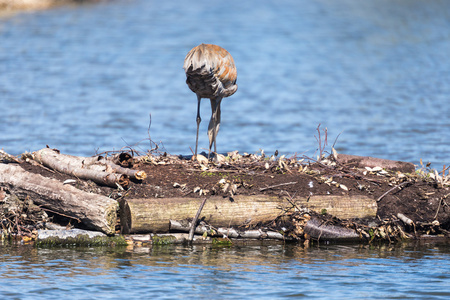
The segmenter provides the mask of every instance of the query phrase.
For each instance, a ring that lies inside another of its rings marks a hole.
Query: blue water
[[[188,298],[213,299],[217,298],[238,299],[308,298],[321,299],[443,299],[450,297],[450,253],[448,245],[441,244],[411,245],[391,246],[322,246],[305,249],[301,246],[285,245],[233,247],[229,248],[168,246],[151,248],[142,248],[138,251],[122,249],[41,249],[20,247],[20,251],[7,246],[0,257],[0,296],[12,299],[60,299],[65,296],[71,299],[115,299]]]
[[[182,66],[185,55],[193,47],[203,42],[219,44],[233,54],[238,70],[238,93],[223,101],[222,124],[218,139],[218,152],[236,151],[253,153],[261,149],[270,154],[277,149],[284,154],[305,153],[312,156],[318,146],[315,138],[317,125],[327,129],[330,147],[338,137],[336,147],[339,152],[409,161],[418,164],[420,158],[438,169],[450,164],[449,148],[450,144],[450,59],[450,3],[446,1],[413,0],[385,1],[220,1],[178,1],[117,0],[91,5],[65,7],[41,12],[20,14],[0,21],[0,147],[12,154],[38,150],[48,145],[69,154],[84,155],[131,146],[144,152],[154,146],[147,141],[151,113],[150,138],[170,154],[190,154],[195,145],[196,96],[187,87]],[[210,114],[209,101],[204,101],[202,108],[203,120],[199,144],[205,150],[208,145],[206,130]]]
[[[203,42],[221,45],[233,55],[238,69],[238,92],[223,101],[221,129],[217,140],[218,152],[237,151],[254,153],[263,148],[267,154],[278,150],[283,154],[315,155],[317,126],[328,129],[329,148],[335,141],[338,152],[408,161],[418,164],[420,159],[438,169],[450,164],[450,2],[429,0],[336,1],[332,0],[294,1],[179,1],[113,0],[90,5],[62,7],[46,11],[22,13],[0,20],[0,148],[13,154],[39,150],[47,145],[68,154],[88,155],[129,146],[143,152],[153,147],[149,138],[170,154],[190,154],[195,142],[196,96],[187,87],[182,66],[185,55],[193,47]],[[0,296],[12,299],[59,299],[64,296],[75,299],[171,298],[271,298],[294,297],[323,298],[443,298],[450,298],[450,247],[445,245],[383,247],[335,246],[305,249],[299,246],[255,246],[224,248],[190,247],[145,248],[138,251],[114,249],[42,249],[0,246]],[[199,148],[208,146],[206,131],[210,111],[208,101],[203,101]]]

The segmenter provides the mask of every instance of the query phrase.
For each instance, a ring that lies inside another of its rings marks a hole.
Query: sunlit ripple
[[[222,126],[217,142],[219,151],[257,152],[260,148],[271,154],[277,149],[284,154],[305,153],[312,154],[318,146],[314,137],[318,123],[328,129],[329,141],[334,141],[340,133],[336,146],[340,152],[410,161],[417,164],[421,158],[439,169],[448,164],[450,132],[448,96],[450,87],[446,79],[450,71],[448,30],[450,26],[449,3],[444,1],[348,1],[337,3],[330,1],[283,1],[282,5],[267,1],[258,2],[234,0],[208,5],[206,0],[189,3],[182,1],[157,2],[144,0],[129,1],[103,1],[95,5],[65,7],[53,10],[24,14],[0,21],[0,120],[0,147],[13,154],[36,150],[49,145],[69,154],[86,155],[131,145],[143,151],[149,148],[149,143],[135,144],[146,138],[151,113],[151,138],[157,142],[162,141],[166,151],[173,154],[188,154],[195,141],[196,98],[186,85],[182,65],[186,52],[200,42],[216,43],[226,48],[234,57],[238,70],[238,92],[223,102]],[[199,144],[203,150],[208,146],[206,131],[209,114],[208,102],[204,101],[202,108],[203,119]],[[227,19],[227,26],[223,26],[219,19]]]
[[[29,299],[39,296],[55,298],[69,292],[74,293],[75,299],[93,299],[99,296],[117,299],[125,297],[138,298],[148,294],[158,297],[166,298],[193,296],[207,299],[212,295],[228,298],[244,297],[273,298],[296,296],[319,298],[329,297],[345,299],[349,296],[360,298],[431,297],[450,297],[448,287],[450,280],[450,252],[447,244],[425,245],[406,244],[394,246],[385,245],[375,246],[323,246],[306,249],[301,246],[251,246],[226,248],[169,246],[152,248],[136,252],[123,249],[94,249],[72,248],[56,250],[34,249],[15,256],[8,254],[18,252],[14,248],[3,246],[0,275],[1,295]]]

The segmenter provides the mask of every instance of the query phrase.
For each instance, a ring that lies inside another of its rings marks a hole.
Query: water
[[[301,246],[285,245],[235,247],[230,248],[165,246],[137,251],[122,249],[79,249],[75,248],[47,249],[4,247],[0,260],[0,294],[2,298],[31,299],[41,298],[58,299],[67,294],[72,299],[100,299],[184,298],[191,297],[206,299],[219,298],[241,299],[245,298],[272,299],[276,298],[357,299],[447,299],[450,295],[450,252],[447,244],[409,245],[392,246],[324,246],[305,249]]]
[[[418,164],[420,157],[437,169],[450,164],[449,148],[450,144],[450,59],[450,2],[427,0],[365,1],[175,1],[118,0],[21,14],[0,20],[0,147],[12,154],[38,150],[48,145],[68,154],[87,155],[129,146],[142,151],[149,149],[148,130],[151,113],[150,138],[171,154],[189,154],[195,143],[196,96],[187,88],[182,67],[185,54],[201,42],[220,44],[233,55],[238,69],[238,92],[223,102],[221,130],[217,139],[219,151],[257,152],[260,148],[271,154],[277,149],[283,154],[313,155],[318,146],[315,139],[317,125],[328,129],[328,144],[335,144],[339,152],[409,161]],[[342,298],[449,298],[449,244],[438,245],[383,247],[335,246],[305,249],[298,246],[267,246],[220,248],[176,247],[144,249],[140,252],[117,249],[40,249],[1,246],[0,295],[4,298],[27,299],[43,298],[54,299],[69,295],[73,299],[167,297],[281,298],[286,297]],[[207,148],[208,101],[203,101],[200,148]]]
[[[19,15],[0,21],[0,146],[8,152],[15,154],[37,150],[48,145],[69,154],[84,155],[131,146],[143,151],[150,148],[147,139],[151,113],[150,137],[171,154],[190,154],[195,142],[196,97],[187,87],[182,66],[186,53],[201,42],[214,43],[225,47],[234,57],[238,70],[238,92],[223,102],[222,124],[218,139],[218,151],[225,152],[234,150],[253,153],[261,149],[271,154],[277,149],[284,154],[305,153],[311,156],[318,147],[315,137],[317,125],[327,129],[330,147],[337,138],[336,147],[339,152],[409,161],[418,164],[420,158],[438,169],[450,164],[449,78],[450,70],[450,3],[443,1],[408,0],[390,1],[271,1],[176,1],[118,0]],[[201,105],[203,119],[199,144],[204,150],[208,144],[206,132],[210,111],[208,100]]]

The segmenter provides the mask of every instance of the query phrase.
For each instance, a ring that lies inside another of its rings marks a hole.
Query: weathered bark
[[[292,240],[286,237],[282,234],[278,232],[267,230],[262,229],[252,230],[240,230],[233,228],[225,228],[221,227],[216,229],[212,229],[211,226],[201,225],[195,226],[195,233],[201,235],[202,235],[206,232],[210,236],[218,236],[220,237],[225,236],[229,238],[237,238],[260,239],[271,239],[288,240]],[[170,231],[174,231],[189,232],[192,226],[191,222],[184,220],[180,221],[174,220],[170,220]],[[216,233],[211,233],[214,231]]]
[[[210,197],[206,203],[199,218],[214,227],[236,227],[269,222],[286,212],[295,210],[300,207],[313,209],[320,212],[325,209],[329,213],[342,219],[376,217],[377,205],[374,199],[363,196],[336,196],[332,195],[322,196],[314,196],[307,198],[281,199],[275,196],[259,195],[248,196],[236,195],[231,202],[229,198],[217,197]],[[144,233],[148,232],[159,233],[169,232],[170,226],[170,220],[181,220],[192,219],[195,215],[202,199],[196,198],[152,198],[148,199],[129,199],[121,201],[121,224],[123,233]],[[295,202],[295,207],[291,204]]]
[[[304,232],[312,238],[317,240],[328,241],[332,240],[347,241],[354,241],[362,239],[358,233],[354,230],[349,228],[328,224],[325,222],[316,218],[311,218],[306,224],[304,228]]]
[[[124,233],[143,233],[147,232],[160,233],[164,233],[169,232],[169,220],[182,220],[194,217],[202,200],[197,198],[152,198],[148,199],[128,199],[122,203],[121,216],[121,223]],[[200,218],[204,220],[215,227],[237,226],[247,224],[255,224],[259,222],[266,222],[274,219],[282,212],[278,207],[280,202],[274,198],[272,199],[267,197],[250,201],[242,201],[240,197],[235,197],[232,203],[228,198],[218,197],[210,197],[203,208]]]
[[[57,180],[44,177],[40,175],[31,173],[26,171],[17,165],[11,164],[0,164],[0,186],[6,188],[20,197],[29,197],[37,204],[57,213],[79,220],[88,228],[110,234],[114,234],[117,217],[117,201],[104,196],[85,192],[69,185],[65,185]]]
[[[39,240],[44,240],[50,238],[56,238],[54,237],[61,239],[76,238],[79,236],[84,236],[88,238],[103,237],[106,235],[102,233],[97,231],[92,231],[79,229],[73,228],[75,229],[71,229],[49,230],[38,230],[38,236]]]
[[[415,170],[415,166],[413,163],[407,162],[390,160],[365,156],[360,156],[344,154],[337,154],[337,162],[359,168],[363,168],[368,167],[372,168],[377,167],[394,171],[399,171],[405,173],[413,173]]]
[[[59,172],[72,175],[84,180],[91,180],[98,184],[115,187],[119,184],[124,187],[128,186],[130,177],[140,180],[146,179],[147,174],[143,171],[129,169],[116,165],[112,162],[107,160],[101,156],[97,157],[79,157],[61,154],[57,151],[49,148],[45,148],[33,153],[33,159],[47,167],[58,171]]]
[[[204,199],[200,205],[200,206],[192,222],[191,226],[189,230],[189,241],[192,241],[196,227],[198,219],[200,215],[205,203],[206,203],[207,199],[208,198],[204,198]]]
[[[325,212],[341,219],[368,218],[376,217],[378,207],[375,199],[362,195],[315,195],[306,199],[304,198],[295,198],[296,203],[303,207],[309,208],[309,209],[320,213]]]

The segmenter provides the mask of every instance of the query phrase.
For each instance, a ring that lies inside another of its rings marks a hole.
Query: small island
[[[255,154],[230,152],[225,155],[217,154],[211,161],[200,156],[195,161],[189,156],[177,156],[154,152],[139,154],[132,150],[105,153],[91,157],[78,157],[60,153],[57,149],[46,148],[33,152],[15,156],[0,152],[0,199],[3,240],[18,240],[41,243],[48,237],[54,243],[56,225],[61,239],[74,229],[98,232],[106,238],[115,236],[114,243],[118,243],[118,238],[128,244],[163,243],[234,243],[254,241],[290,242],[307,244],[325,242],[354,242],[359,243],[392,242],[419,239],[449,239],[450,215],[448,204],[450,196],[450,176],[447,168],[439,172],[426,166],[417,167],[410,163],[369,157],[339,154],[333,149],[332,155],[314,158],[267,155],[263,151]]]

